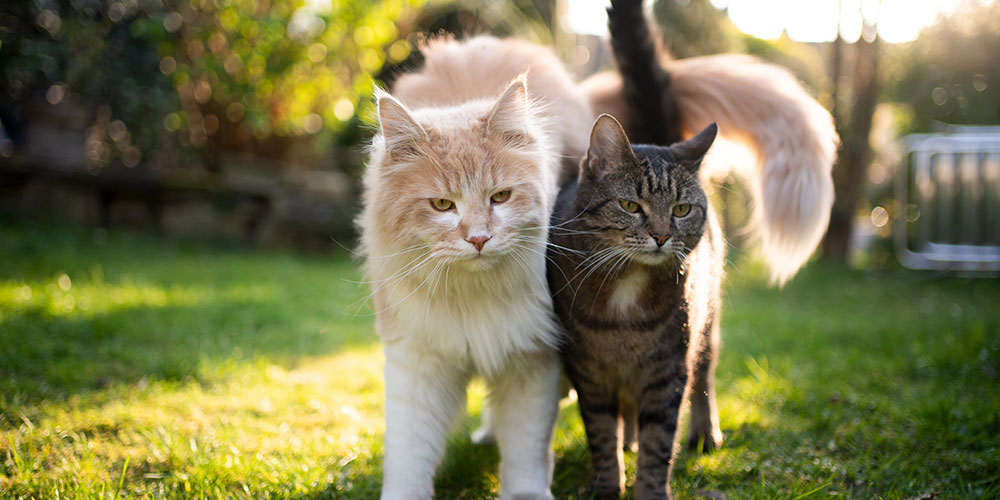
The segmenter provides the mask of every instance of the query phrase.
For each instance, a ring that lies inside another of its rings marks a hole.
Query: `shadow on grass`
[[[251,311],[262,304],[245,301],[215,301],[210,304],[195,306],[134,307],[101,314],[67,317],[47,315],[36,310],[4,318],[0,323],[0,332],[4,333],[0,346],[0,385],[9,399],[61,398],[73,393],[102,388],[119,383],[135,383],[144,378],[177,381],[225,370],[227,363],[253,362],[262,358],[281,363],[293,363],[297,358],[337,352],[341,349],[369,343],[375,340],[362,334],[361,328],[344,336],[333,335],[323,330],[306,330],[276,318],[255,316]]]
[[[471,443],[467,427],[463,426],[449,438],[444,457],[437,470],[434,483],[436,498],[449,499],[475,499],[484,498],[484,492],[491,492],[494,497],[498,490],[497,472],[499,463],[499,451],[495,445],[483,445]],[[348,498],[354,500],[377,499],[380,493],[382,478],[381,471],[382,457],[380,444],[373,444],[370,455],[351,460],[342,466],[339,472],[339,479],[320,491],[312,492],[299,498],[303,500],[315,500],[337,498]]]
[[[0,251],[6,256],[0,274],[0,407],[13,408],[43,400],[60,401],[74,394],[101,390],[111,386],[142,384],[149,380],[213,382],[241,365],[264,362],[290,366],[305,358],[334,354],[342,349],[376,342],[371,319],[363,308],[364,289],[357,282],[356,264],[343,254],[311,259],[283,253],[247,253],[204,246],[193,246],[120,234],[93,236],[93,230],[32,227],[0,222]]]

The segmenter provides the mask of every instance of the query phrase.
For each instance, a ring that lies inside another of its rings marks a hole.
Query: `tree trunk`
[[[849,121],[836,116],[837,124],[849,123],[847,127],[839,127],[842,141],[837,163],[833,172],[835,199],[827,232],[823,244],[823,257],[832,260],[845,261],[848,256],[853,220],[856,206],[863,194],[868,168],[872,158],[872,151],[869,138],[872,126],[872,120],[879,92],[878,73],[879,40],[876,36],[870,43],[861,38],[854,44],[855,62],[853,86],[854,105],[851,110]],[[835,45],[835,60],[840,55]]]

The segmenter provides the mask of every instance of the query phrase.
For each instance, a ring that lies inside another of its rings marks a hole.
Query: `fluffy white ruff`
[[[488,269],[470,270],[464,261],[448,272],[438,271],[433,277],[427,272],[417,272],[396,284],[387,284],[384,300],[378,302],[377,332],[384,342],[398,344],[413,352],[430,352],[451,359],[453,363],[465,365],[478,374],[490,377],[498,374],[507,367],[509,360],[524,353],[556,348],[558,337],[545,275],[544,246],[539,243],[531,243],[537,248],[504,257]]]

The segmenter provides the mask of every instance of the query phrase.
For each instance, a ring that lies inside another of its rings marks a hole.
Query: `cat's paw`
[[[710,453],[722,447],[723,437],[721,431],[715,430],[716,431],[704,432],[693,431],[688,435],[687,445],[688,449],[703,453]]]
[[[595,485],[591,484],[586,490],[583,495],[583,498],[588,498],[594,500],[619,500],[624,492],[623,486],[611,485],[606,484],[602,485]]]
[[[623,450],[630,452],[637,453],[639,449],[638,443],[634,435],[630,436],[626,435],[623,444]]]
[[[615,492],[605,491],[601,492],[597,491],[590,491],[588,496],[583,498],[590,498],[593,500],[621,500],[621,494],[615,490]]]

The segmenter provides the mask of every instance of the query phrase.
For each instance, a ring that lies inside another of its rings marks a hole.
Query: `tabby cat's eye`
[[[432,199],[431,203],[434,208],[439,211],[447,211],[453,208],[455,203],[450,200],[444,199]]]
[[[640,208],[637,202],[626,200],[620,200],[620,204],[622,208],[626,211],[630,213],[635,213],[639,212]]]
[[[678,204],[673,206],[672,212],[674,216],[679,217],[684,217],[689,213],[691,208],[690,204]]]
[[[511,190],[508,189],[494,193],[491,197],[491,201],[495,203],[504,203],[510,198],[511,194]]]

